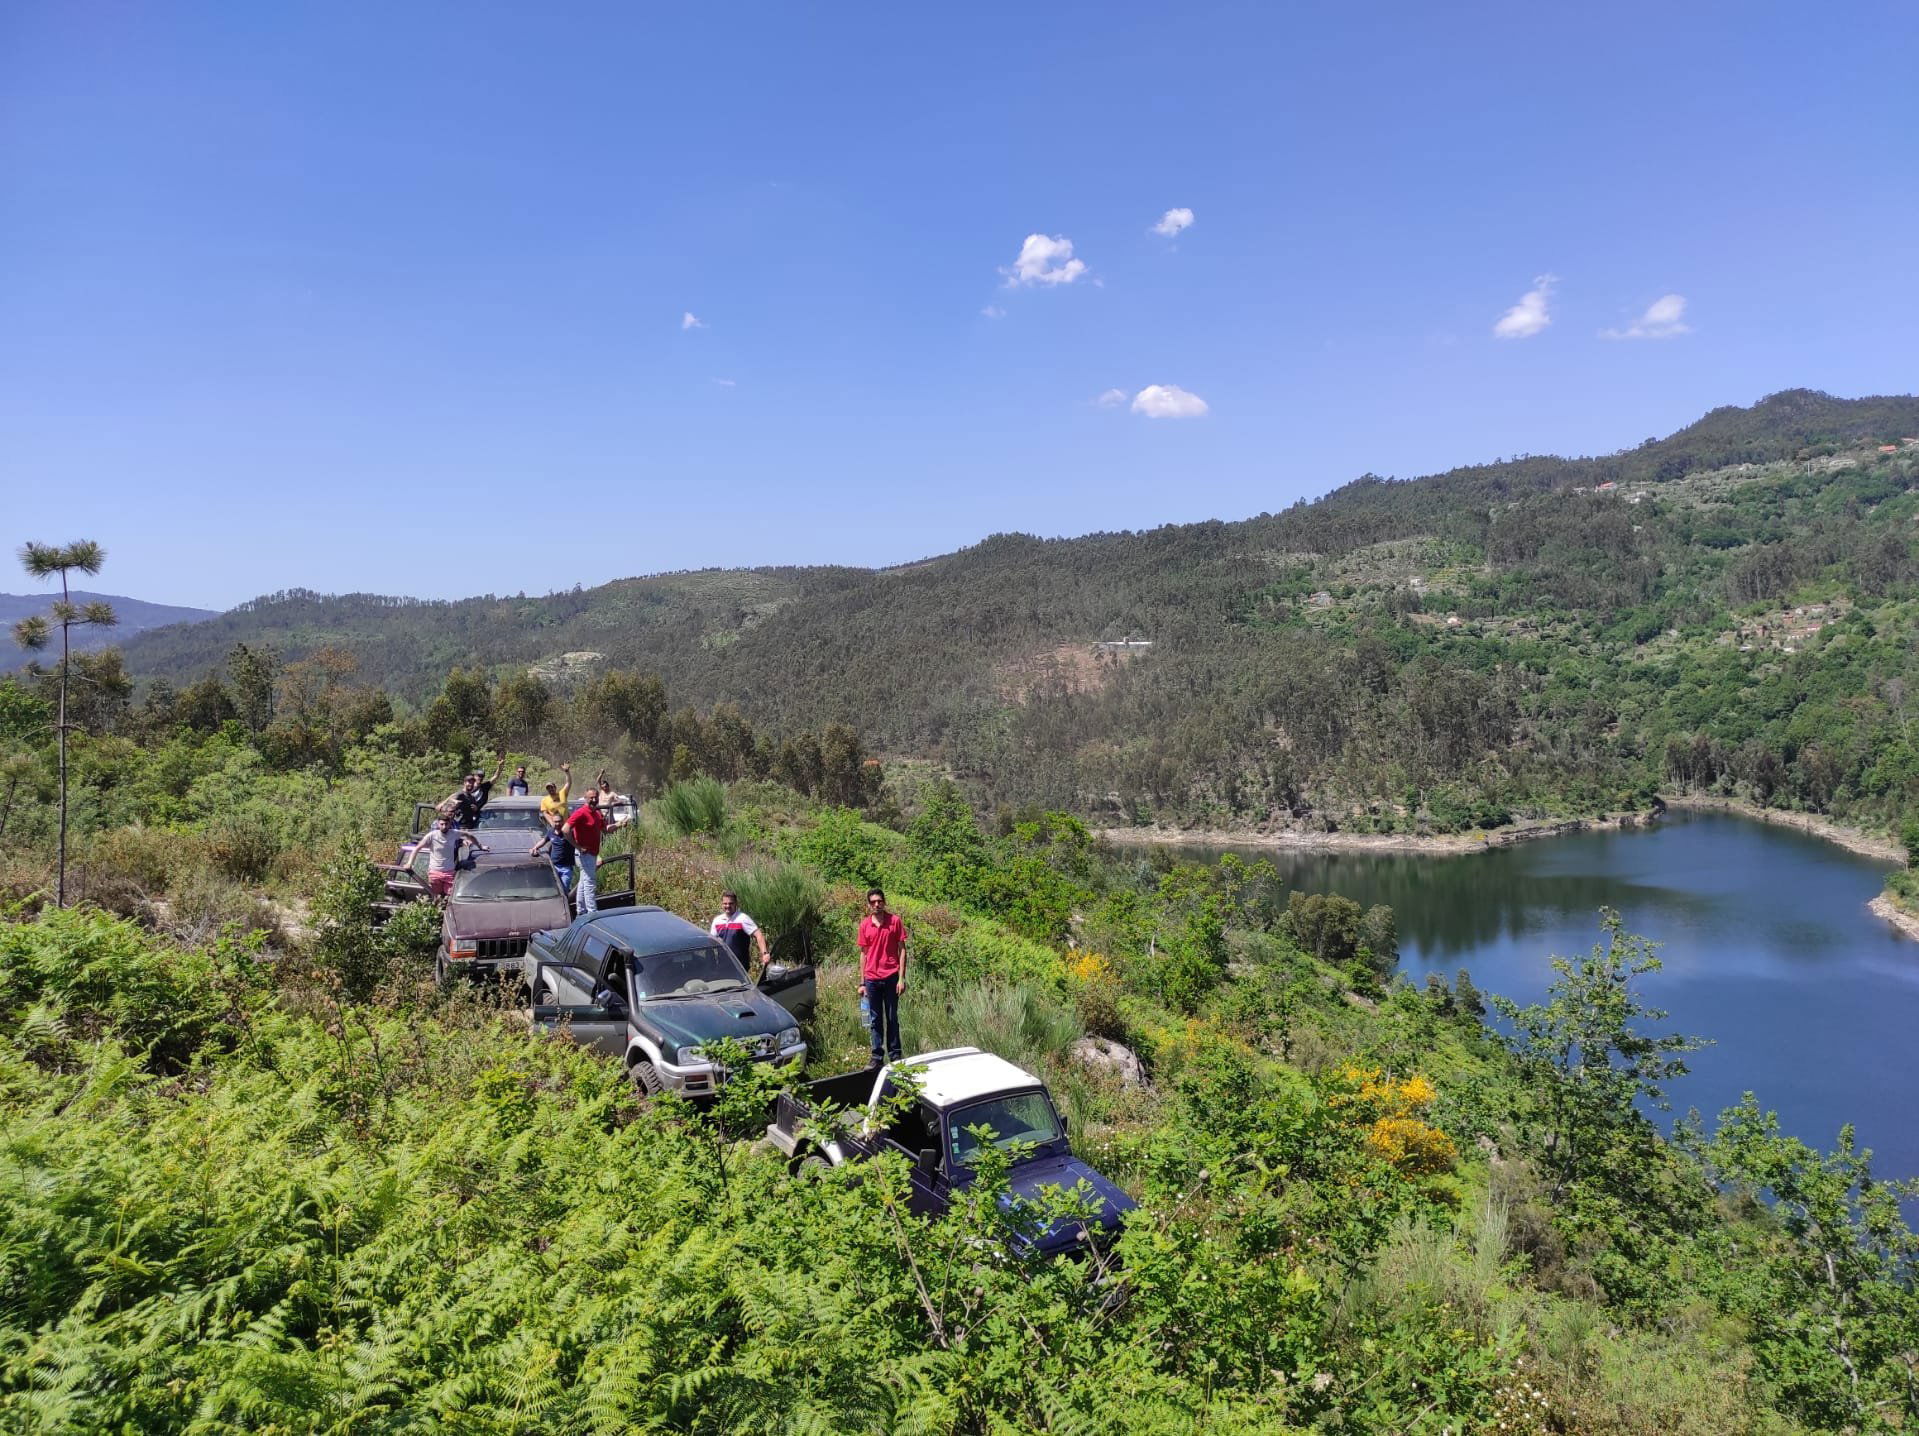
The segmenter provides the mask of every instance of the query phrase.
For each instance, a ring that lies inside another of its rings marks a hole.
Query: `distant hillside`
[[[216,616],[214,611],[174,605],[158,604],[123,596],[75,590],[71,596],[77,603],[104,601],[113,605],[119,623],[112,630],[76,629],[72,632],[76,649],[92,650],[127,642],[131,637],[167,625],[196,623]],[[0,594],[0,622],[9,630],[21,618],[45,613],[59,592],[55,589],[33,594]],[[30,659],[7,638],[0,638],[0,672],[22,667]]]
[[[1718,693],[1719,712],[1673,707],[1672,674],[1738,654],[1749,608],[1821,594],[1863,615],[1919,598],[1911,546],[1919,400],[1785,392],[1747,408],[1720,408],[1672,436],[1598,458],[1523,457],[1403,482],[1368,476],[1278,514],[1057,541],[1010,534],[897,570],[771,569],[662,575],[549,597],[432,602],[296,593],[261,599],[209,622],[146,633],[126,646],[132,671],[188,681],[218,666],[234,642],[275,644],[290,659],[327,643],[354,651],[365,675],[417,700],[436,692],[451,666],[482,664],[498,675],[582,652],[661,673],[676,703],[738,702],[755,722],[779,731],[845,720],[887,751],[935,756],[969,777],[982,795],[1119,813],[1285,822],[1356,813],[1389,826],[1432,811],[1431,791],[1469,817],[1509,807],[1596,806],[1660,775],[1650,751],[1674,729],[1723,731],[1730,752],[1780,712],[1743,716],[1736,684]],[[1855,791],[1874,760],[1864,748],[1840,758],[1826,742],[1804,800],[1895,806],[1882,772],[1876,794]],[[1781,730],[1769,740],[1785,782],[1809,745]],[[1862,699],[1886,673],[1848,679]],[[1094,646],[1131,635],[1148,642],[1126,650]],[[1854,704],[1850,740],[1871,729]]]

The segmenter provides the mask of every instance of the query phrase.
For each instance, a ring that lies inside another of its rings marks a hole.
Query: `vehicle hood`
[[[1082,1179],[1092,1190],[1102,1206],[1091,1224],[1099,1229],[1089,1234],[1101,1245],[1120,1230],[1125,1214],[1138,1204],[1104,1176],[1071,1153],[1040,1156],[1014,1165],[1009,1173],[1008,1203],[1015,1199],[1039,1200],[1042,1187],[1057,1186],[1069,1190]],[[1081,1246],[1085,1237],[1078,1224],[1057,1223],[1034,1235],[1029,1245],[1045,1255],[1055,1255]]]
[[[462,938],[517,938],[568,926],[570,916],[565,898],[555,897],[525,900],[453,901],[448,904],[444,921],[450,935]]]
[[[706,996],[654,999],[638,1004],[632,1020],[665,1048],[699,1044],[730,1037],[752,1046],[754,1038],[775,1035],[798,1024],[779,1002],[752,988]]]

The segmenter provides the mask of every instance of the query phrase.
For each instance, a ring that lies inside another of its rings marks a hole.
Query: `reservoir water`
[[[1290,888],[1391,905],[1399,923],[1402,969],[1414,983],[1466,967],[1479,988],[1523,1002],[1539,1000],[1552,976],[1548,958],[1586,952],[1600,938],[1598,908],[1617,908],[1629,930],[1659,942],[1664,969],[1639,980],[1646,1000],[1671,1014],[1663,1029],[1712,1038],[1669,1092],[1675,1114],[1695,1106],[1711,1122],[1747,1090],[1779,1113],[1784,1129],[1821,1148],[1831,1148],[1842,1123],[1852,1121],[1880,1176],[1919,1176],[1919,1106],[1906,1091],[1919,1008],[1919,946],[1868,911],[1866,903],[1881,890],[1887,865],[1804,833],[1727,814],[1674,812],[1649,827],[1551,838],[1467,855],[1379,854],[1240,848],[1243,857],[1273,861]]]

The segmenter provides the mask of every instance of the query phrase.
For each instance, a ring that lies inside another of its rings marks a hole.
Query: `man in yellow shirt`
[[[561,763],[560,768],[566,780],[557,786],[549,781],[545,786],[545,793],[540,802],[541,814],[556,826],[567,817],[571,778],[570,763]]]

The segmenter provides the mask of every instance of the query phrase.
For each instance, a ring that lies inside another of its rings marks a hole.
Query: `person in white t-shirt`
[[[749,957],[752,944],[756,943],[762,968],[770,963],[770,952],[764,934],[751,917],[739,909],[737,895],[730,891],[722,892],[721,912],[710,923],[710,933],[717,940],[725,944],[749,972],[753,969]]]

